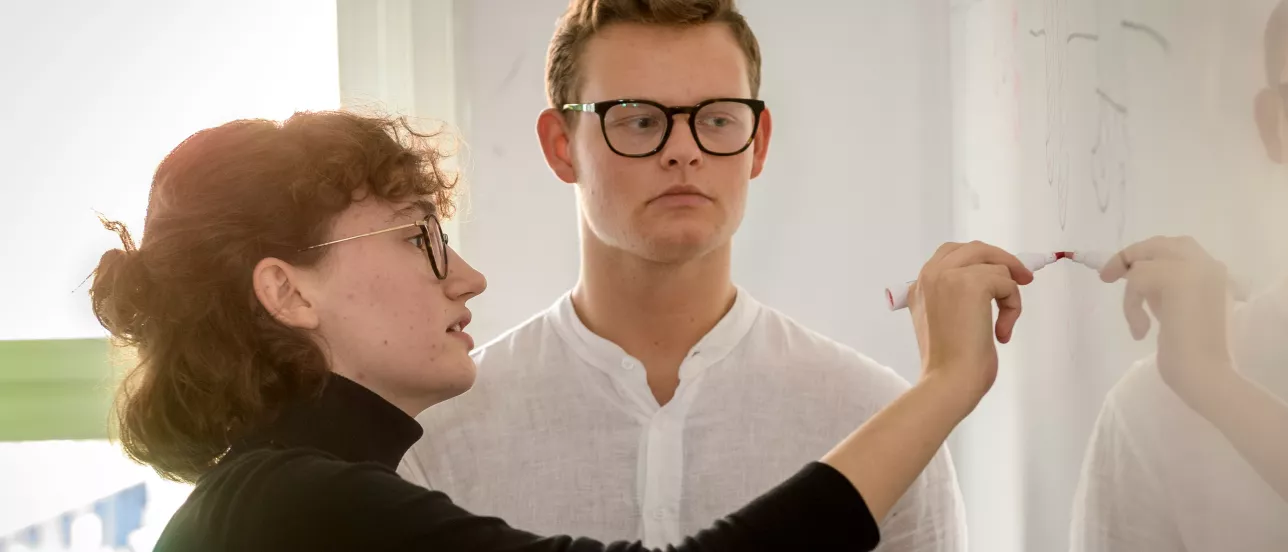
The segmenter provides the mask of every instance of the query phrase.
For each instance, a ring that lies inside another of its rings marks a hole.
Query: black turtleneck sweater
[[[394,472],[401,457],[421,435],[422,428],[410,417],[366,388],[342,377],[332,375],[321,397],[288,407],[272,426],[232,449],[211,471],[201,477],[186,503],[176,513],[159,539],[157,551],[384,551],[633,552],[646,550],[640,543],[603,543],[566,536],[542,537],[507,526],[501,519],[474,515],[453,504],[447,496],[404,481]],[[864,501],[844,476],[825,464],[811,463],[786,482],[672,549],[679,552],[822,550],[869,551],[878,543],[878,528]]]

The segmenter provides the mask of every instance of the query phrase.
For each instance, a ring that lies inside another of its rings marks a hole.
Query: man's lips
[[[651,202],[680,203],[699,203],[713,200],[694,185],[677,185],[667,189],[661,194],[654,198]]]

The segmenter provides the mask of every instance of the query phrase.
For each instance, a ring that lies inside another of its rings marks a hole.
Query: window
[[[167,153],[192,132],[239,118],[285,118],[295,111],[340,108],[336,3],[316,0],[228,0],[142,0],[124,4],[96,2],[10,2],[0,5],[0,137],[5,201],[0,201],[0,434],[0,550],[145,550],[188,491],[186,487],[159,480],[148,468],[131,463],[104,438],[113,375],[105,335],[90,311],[85,281],[103,252],[120,244],[98,224],[95,211],[127,223],[139,239],[153,170]]]

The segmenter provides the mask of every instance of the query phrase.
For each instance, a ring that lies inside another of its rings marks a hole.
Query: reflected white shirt
[[[738,508],[818,458],[910,386],[897,373],[760,305],[740,288],[733,309],[694,347],[680,368],[680,384],[672,401],[660,407],[648,387],[643,366],[614,344],[590,332],[579,319],[567,294],[548,309],[474,353],[479,378],[472,390],[419,416],[426,435],[406,456],[398,471],[408,480],[446,493],[457,503],[476,513],[501,517],[515,527],[543,534],[568,534],[605,540],[642,539],[650,548],[676,543]],[[967,548],[963,505],[948,450],[943,449],[883,522],[881,551],[963,551]]]
[[[1183,402],[1162,379],[1153,356],[1137,363],[1109,394],[1101,412],[1084,459],[1083,471],[1076,495],[1070,547],[1073,552],[1263,552],[1288,550],[1288,505],[1239,454],[1218,429]],[[1282,337],[1288,329],[1288,311],[1281,296],[1269,295],[1242,306],[1231,320],[1232,344],[1240,371],[1282,398],[1288,397],[1288,345]]]

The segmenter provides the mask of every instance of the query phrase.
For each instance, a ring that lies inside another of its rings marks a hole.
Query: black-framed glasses
[[[674,128],[674,117],[679,114],[688,114],[688,126],[699,148],[705,153],[718,156],[730,156],[740,154],[752,144],[765,103],[760,100],[736,98],[718,98],[704,101],[694,106],[666,106],[650,100],[623,99],[589,103],[564,104],[561,110],[598,114],[605,140],[614,153],[627,157],[648,157],[661,151]]]
[[[380,234],[413,228],[419,228],[420,234],[411,239],[419,241],[415,245],[426,253],[435,276],[440,280],[445,280],[447,276],[448,260],[448,236],[443,230],[439,220],[436,216],[430,215],[425,219],[415,222],[344,238],[304,248],[299,251],[303,252],[348,241]]]

